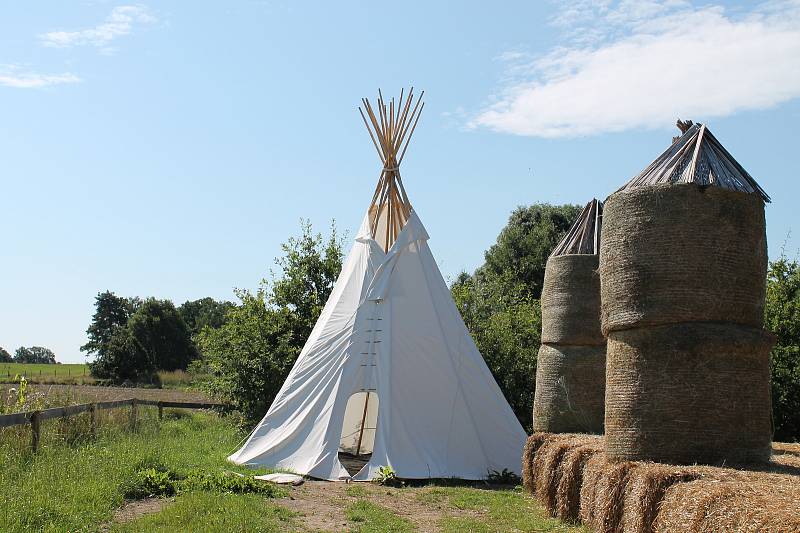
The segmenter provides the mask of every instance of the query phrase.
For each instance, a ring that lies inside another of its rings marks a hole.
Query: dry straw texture
[[[701,475],[696,467],[678,467],[663,464],[642,462],[637,464],[626,485],[622,502],[623,510],[620,530],[631,533],[650,533],[662,500],[667,489],[675,484],[687,482],[696,479]]]
[[[540,433],[536,433],[528,437],[524,447],[522,457],[522,476],[524,488],[530,493],[535,493],[534,474],[534,462],[538,449],[544,442],[550,438],[549,434]]]
[[[602,448],[599,437],[593,442],[573,447],[564,454],[559,468],[558,486],[556,492],[556,508],[549,510],[553,515],[563,520],[574,522],[579,520],[581,487],[583,482],[583,473],[586,463],[595,455],[602,452]]]
[[[524,475],[526,489],[540,500],[553,516],[572,521],[578,519],[597,532],[646,533],[763,531],[800,532],[800,445],[775,444],[773,462],[749,470],[703,466],[678,466],[647,462],[610,462],[602,452],[602,437],[539,433],[530,437],[526,449]]]
[[[539,432],[566,433],[574,432],[589,433],[602,433],[604,418],[604,401],[606,358],[606,346],[581,346],[549,345],[543,344],[538,352],[533,418],[533,430]]]
[[[588,461],[584,469],[583,478],[585,490],[581,489],[580,510],[580,519],[598,533],[614,533],[619,531],[623,513],[623,504],[625,491],[630,478],[637,467],[637,463],[629,462],[609,462],[604,454],[597,454]]]
[[[578,345],[605,345],[605,339],[600,329],[600,280],[598,272],[598,255],[562,255],[550,257],[547,261],[541,299],[542,321],[542,343]]]
[[[645,460],[689,464],[697,462],[710,464],[759,462],[768,461],[771,453],[771,411],[769,377],[769,353],[774,341],[773,336],[762,330],[733,325],[690,323],[610,332],[607,353],[605,429],[606,454],[613,460]]]
[[[693,482],[674,485],[667,491],[654,525],[654,531],[658,533],[699,532],[707,533],[730,532],[758,532],[795,533],[800,531],[800,483],[797,476],[758,473],[722,472]]]
[[[602,298],[602,328],[604,333],[629,328],[694,321],[731,322],[760,328],[763,322],[767,260],[764,207],[760,196],[716,187],[704,188],[694,184],[669,184],[635,188],[613,194],[606,200],[600,250],[600,278]]]

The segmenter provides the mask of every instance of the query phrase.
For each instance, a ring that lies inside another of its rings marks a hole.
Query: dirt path
[[[276,500],[276,503],[301,514],[298,520],[310,531],[344,531],[348,529],[348,522],[345,516],[345,511],[349,505],[363,499],[390,510],[413,523],[420,533],[435,533],[439,531],[438,522],[442,517],[473,517],[482,514],[478,511],[456,509],[434,499],[423,499],[418,496],[431,489],[425,487],[396,489],[369,483],[341,483],[322,481],[307,481],[302,485],[293,489],[288,497]]]
[[[99,530],[101,533],[105,533],[109,531],[113,524],[118,524],[132,521],[142,516],[159,512],[168,504],[173,500],[161,498],[147,498],[142,500],[137,500],[127,501],[119,508],[114,511],[114,515],[112,521],[101,526]]]

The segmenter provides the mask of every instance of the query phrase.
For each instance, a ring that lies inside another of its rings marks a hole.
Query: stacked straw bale
[[[633,461],[610,461],[603,452],[603,438],[585,435],[537,433],[530,437],[523,460],[523,477],[526,489],[539,499],[551,515],[572,522],[579,521],[600,533],[643,533],[765,531],[800,532],[800,462],[793,451],[776,444],[774,461],[755,470],[741,470],[708,466],[685,466]]]
[[[541,299],[542,317],[542,344],[538,353],[533,418],[533,431],[563,433],[602,433],[604,416],[605,361],[606,342],[600,328],[600,287],[597,248],[599,244],[602,205],[594,199],[585,208],[565,238],[557,247],[547,262]]]
[[[693,127],[670,150],[684,151],[691,159],[654,173],[650,166],[646,178],[638,177],[606,200],[600,250],[600,267],[602,331],[608,339],[605,410],[606,455],[616,461],[646,460],[684,464],[768,462],[772,433],[769,376],[769,353],[775,337],[762,330],[767,262],[764,208],[765,193],[755,184],[752,192],[727,188],[722,181],[708,181],[716,167],[706,161],[722,157],[709,131]],[[724,169],[740,168],[737,184],[751,179],[725,151]],[[698,170],[689,175],[687,168]]]

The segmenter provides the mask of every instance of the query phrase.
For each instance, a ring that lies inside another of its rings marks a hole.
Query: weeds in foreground
[[[115,508],[121,505],[132,480],[137,479],[137,472],[151,468],[159,472],[173,471],[176,477],[187,479],[192,472],[212,472],[231,469],[250,474],[255,472],[228,464],[225,459],[242,437],[241,432],[228,422],[213,415],[197,412],[190,417],[158,423],[154,410],[141,409],[137,432],[128,432],[126,424],[104,424],[96,440],[83,440],[66,447],[58,437],[59,421],[51,421],[43,437],[43,446],[36,455],[27,451],[28,434],[21,435],[18,442],[7,440],[5,432],[0,437],[0,486],[9,488],[0,492],[0,531],[11,533],[33,531],[76,531],[109,521]],[[150,472],[148,482],[158,486],[171,482],[171,474],[164,478]],[[80,417],[72,417],[68,424],[77,424]],[[265,494],[253,494],[263,502]]]
[[[277,497],[285,495],[287,491],[267,482],[257,480],[251,475],[245,475],[229,471],[222,471],[208,472],[201,470],[193,470],[186,474],[181,474],[159,463],[138,469],[134,477],[122,485],[123,492],[125,499],[140,499],[150,497],[166,497],[198,490],[222,493],[236,494],[255,493],[270,497]]]

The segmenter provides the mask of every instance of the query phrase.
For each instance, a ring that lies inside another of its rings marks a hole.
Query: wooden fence
[[[0,428],[22,425],[30,425],[32,430],[31,447],[34,452],[38,450],[41,431],[41,422],[45,420],[59,418],[65,419],[86,412],[90,413],[90,430],[93,437],[96,433],[96,414],[97,410],[112,409],[127,406],[131,406],[130,421],[131,430],[136,428],[138,406],[153,406],[158,407],[159,420],[163,419],[163,408],[205,409],[222,408],[223,404],[213,403],[164,401],[133,399],[122,400],[90,403],[67,406],[34,411],[0,415]]]

